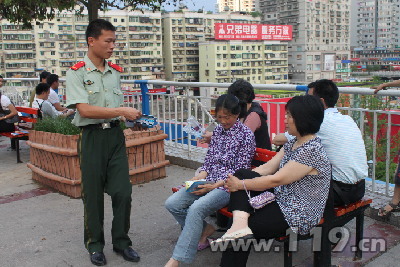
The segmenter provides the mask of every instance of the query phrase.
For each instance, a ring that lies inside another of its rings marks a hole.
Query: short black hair
[[[36,95],[40,95],[44,92],[46,92],[50,90],[50,85],[46,83],[40,83],[36,86],[35,91],[36,89]]]
[[[96,39],[102,34],[102,30],[114,31],[115,33],[116,29],[109,21],[102,19],[96,19],[92,21],[91,21],[88,26],[86,30],[86,40],[88,44],[88,38],[91,37],[96,38]]]
[[[46,80],[47,84],[51,86],[54,82],[56,82],[59,80],[59,76],[56,74],[49,74],[51,75],[47,76]]]
[[[331,108],[335,106],[339,98],[339,93],[338,89],[336,85],[333,81],[326,79],[322,79],[311,83],[307,86],[310,88],[314,88],[313,93],[313,95],[318,97],[324,99],[325,103],[327,107]]]
[[[303,95],[301,96],[296,96],[289,100],[286,105],[285,108],[291,115],[293,117],[296,128],[299,134],[303,136],[310,134],[314,134],[318,132],[323,121],[324,115],[324,107],[322,101],[318,97],[311,95]]]
[[[43,73],[40,73],[39,79],[40,77],[40,83],[43,79],[47,79],[47,77],[52,73],[45,71],[41,72]]]
[[[236,96],[229,94],[225,94],[218,97],[218,98],[216,102],[215,112],[218,113],[218,111],[222,109],[226,109],[229,112],[234,115],[238,115],[239,114],[241,109],[240,105],[239,100]]]
[[[247,104],[252,102],[255,98],[254,88],[253,87],[250,82],[247,81],[243,79],[238,79],[240,80],[237,80],[228,87],[228,94],[232,94],[236,96],[239,100],[240,101],[241,111],[239,117],[242,118],[246,117],[247,113]]]
[[[3,79],[3,77],[4,76],[0,75],[0,79]]]

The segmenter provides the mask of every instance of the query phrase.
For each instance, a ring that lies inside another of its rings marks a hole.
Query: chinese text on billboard
[[[226,40],[268,40],[285,41],[292,40],[292,25],[278,25],[256,24],[250,24],[228,23],[215,23],[215,39]]]

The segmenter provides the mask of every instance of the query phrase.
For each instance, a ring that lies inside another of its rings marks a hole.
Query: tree
[[[171,4],[175,5],[182,0],[122,0],[118,1],[108,0],[0,0],[0,17],[7,19],[14,23],[22,23],[24,27],[31,28],[33,20],[41,21],[46,19],[50,20],[54,18],[57,12],[66,11],[71,11],[75,10],[77,13],[81,13],[85,8],[88,9],[89,21],[98,18],[98,10],[103,11],[111,8],[118,9],[128,9],[144,8],[146,7],[152,10],[159,10],[163,3]]]

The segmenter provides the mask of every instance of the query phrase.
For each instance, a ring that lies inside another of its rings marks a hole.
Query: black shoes
[[[127,261],[134,262],[138,262],[140,261],[140,257],[137,252],[130,247],[126,248],[122,250],[114,247],[113,250],[118,254],[122,255],[125,260]]]
[[[93,264],[97,266],[102,266],[106,265],[106,260],[105,256],[103,252],[94,252],[90,254],[90,259]]]

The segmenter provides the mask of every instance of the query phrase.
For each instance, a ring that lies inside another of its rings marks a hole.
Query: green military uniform
[[[111,120],[82,118],[77,110],[72,123],[82,128],[79,141],[79,152],[82,176],[82,195],[84,206],[84,243],[90,253],[102,251],[104,246],[104,232],[103,228],[104,214],[104,191],[111,196],[113,212],[112,233],[112,241],[115,248],[124,249],[132,244],[128,234],[130,223],[131,199],[132,188],[129,179],[129,170],[126,151],[124,134],[116,122],[117,118]],[[71,67],[66,76],[66,85],[67,107],[74,107],[79,103],[85,103],[96,106],[115,108],[122,104],[123,96],[120,86],[120,67],[110,63],[105,65],[104,72],[99,71],[86,55],[84,60]],[[111,125],[111,128],[102,128]],[[110,124],[103,123],[112,121]]]

